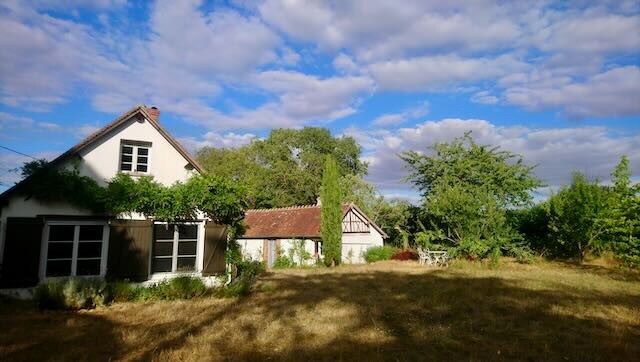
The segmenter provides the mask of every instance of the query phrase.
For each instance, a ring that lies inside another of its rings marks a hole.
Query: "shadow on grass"
[[[535,360],[634,360],[640,353],[640,323],[638,319],[638,294],[595,295],[581,288],[549,291],[528,289],[505,279],[466,277],[439,271],[422,274],[387,272],[354,272],[349,273],[331,272],[302,274],[283,272],[266,274],[260,282],[270,287],[249,297],[215,308],[204,305],[190,307],[185,305],[180,315],[165,323],[118,323],[87,313],[44,313],[28,311],[21,315],[1,315],[0,359],[9,360],[65,359],[84,360],[127,359],[147,360],[157,357],[193,359],[272,360],[490,360],[500,359]],[[147,340],[129,344],[122,337],[122,331],[131,328],[148,330]],[[602,310],[620,310],[623,314],[635,308],[635,314],[613,319]]]

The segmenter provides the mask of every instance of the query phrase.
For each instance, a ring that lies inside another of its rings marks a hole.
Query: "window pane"
[[[95,260],[77,260],[76,275],[82,276],[91,275],[100,275],[100,259]]]
[[[172,259],[170,258],[154,258],[152,262],[152,271],[153,273],[160,272],[171,272],[172,270]]]
[[[130,171],[132,170],[132,166],[131,164],[123,163],[122,163],[120,168],[122,172],[123,171]]]
[[[172,256],[173,254],[173,242],[155,242],[154,245],[154,256]]]
[[[73,241],[74,237],[74,233],[75,225],[50,225],[49,228],[49,241]]]
[[[179,239],[197,239],[197,225],[178,225]]]
[[[46,267],[46,276],[50,277],[61,276],[71,276],[71,260],[48,260]]]
[[[133,152],[133,147],[131,146],[123,146],[122,149],[122,153],[125,154],[132,154]]]
[[[173,240],[174,236],[174,225],[161,224],[157,224],[155,225],[154,226],[154,231],[155,239],[158,240]]]
[[[102,243],[100,242],[82,242],[78,244],[78,258],[101,258]]]
[[[136,171],[141,172],[147,172],[147,166],[145,165],[137,165],[136,170]]]
[[[133,157],[130,155],[123,155],[121,161],[124,162],[132,162]]]
[[[47,259],[57,259],[72,258],[73,243],[49,243],[48,246]]]
[[[147,157],[137,157],[137,161],[138,165],[143,164],[147,164]]]
[[[178,255],[196,255],[196,246],[197,242],[195,241],[189,241],[185,242],[179,242],[178,247]]]
[[[147,156],[148,154],[148,149],[146,148],[139,147],[138,150],[138,155],[141,156]]]
[[[80,225],[79,240],[82,241],[94,241],[103,239],[103,229],[104,229],[103,225]]]
[[[177,261],[177,271],[191,271],[195,270],[195,262],[196,258],[194,257],[179,257]]]

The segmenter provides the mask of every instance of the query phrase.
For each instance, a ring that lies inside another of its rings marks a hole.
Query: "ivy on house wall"
[[[185,182],[177,182],[171,186],[165,186],[155,181],[149,176],[134,178],[125,174],[117,174],[104,188],[91,178],[79,174],[77,161],[70,169],[50,167],[44,159],[26,163],[22,168],[22,176],[26,178],[25,182],[20,184],[19,191],[28,198],[33,198],[45,203],[56,202],[67,202],[77,207],[89,210],[95,213],[113,215],[132,213],[141,213],[162,221],[175,221],[196,219],[200,211],[216,223],[232,226],[235,234],[239,230],[241,221],[244,216],[246,190],[244,186],[234,181],[225,178],[207,175],[195,175]]]

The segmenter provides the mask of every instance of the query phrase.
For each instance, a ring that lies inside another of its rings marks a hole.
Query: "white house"
[[[167,225],[142,215],[122,216],[97,215],[65,203],[43,203],[22,193],[23,183],[19,183],[0,195],[0,287],[20,287],[33,286],[45,278],[71,276],[99,276],[135,280],[144,280],[171,275],[178,271],[187,271],[198,274],[210,274],[224,272],[225,228],[202,218],[178,224]],[[159,123],[159,109],[138,105],[50,162],[51,167],[68,168],[77,165],[80,174],[92,178],[103,186],[120,171],[134,177],[149,176],[167,186],[185,180],[202,171],[201,167]]]
[[[279,253],[288,256],[291,250],[302,245],[312,258],[306,263],[313,263],[318,258],[322,258],[322,244],[320,232],[320,226],[321,218],[320,205],[299,206],[283,208],[248,210],[245,217],[246,232],[238,242],[245,258],[264,261],[268,267],[272,266]],[[354,204],[344,204],[343,209],[342,236],[342,262],[347,263],[360,263],[364,262],[363,254],[369,247],[382,246],[384,239],[388,237],[381,228],[373,222]]]

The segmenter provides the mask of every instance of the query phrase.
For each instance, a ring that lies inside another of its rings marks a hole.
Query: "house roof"
[[[242,238],[320,238],[321,209],[320,205],[307,205],[303,206],[298,206],[282,208],[248,210],[245,214],[245,223],[247,227],[246,231]],[[381,228],[373,222],[354,204],[351,203],[342,205],[343,216],[347,214],[350,210],[354,209],[365,218],[367,222],[382,234],[386,238],[387,236]]]
[[[137,115],[142,115],[175,149],[199,172],[203,174],[204,170],[194,158],[162,127],[157,118],[159,113],[156,108],[149,108],[142,104],[132,108],[99,130],[91,134],[47,164],[53,166],[61,164],[78,155],[83,150],[107,136],[110,132]],[[0,200],[5,199],[19,189],[25,180],[22,181],[10,188],[0,195]]]

